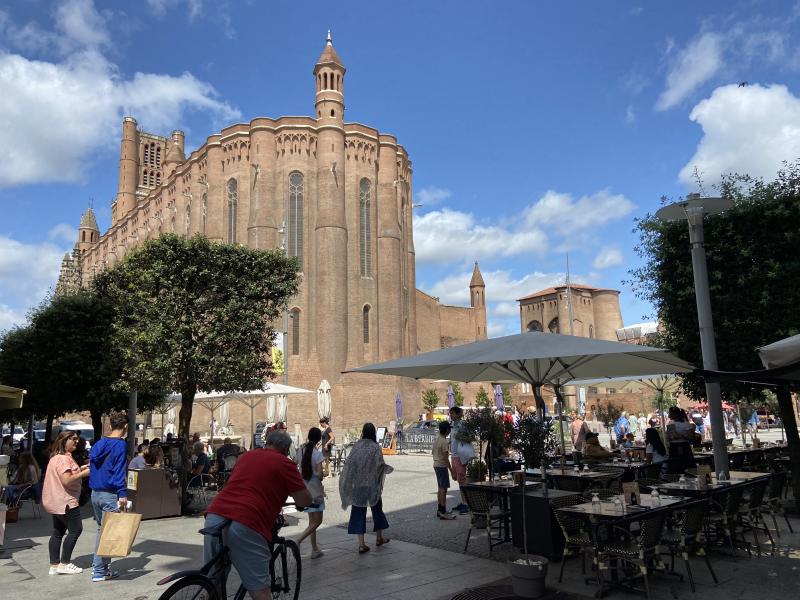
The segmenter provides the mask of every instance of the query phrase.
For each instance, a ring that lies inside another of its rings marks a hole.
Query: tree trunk
[[[197,390],[197,383],[190,383],[181,389],[182,400],[181,401],[181,408],[179,414],[179,419],[178,436],[183,439],[189,440],[191,435],[190,429],[194,398]]]
[[[786,433],[786,438],[791,464],[795,465],[800,464],[800,435],[798,431],[789,385],[784,385],[777,388],[777,399],[780,411],[781,420],[784,424]],[[792,480],[793,495],[798,512],[800,510],[800,476],[794,476]]]
[[[45,441],[48,445],[51,441],[52,437],[52,430],[53,426],[54,414],[48,413],[46,417]]]
[[[99,441],[102,438],[103,432],[102,411],[98,409],[91,409],[90,414],[91,420],[94,431],[94,438],[95,442]]]

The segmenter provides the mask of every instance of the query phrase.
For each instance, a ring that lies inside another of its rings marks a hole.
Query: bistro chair
[[[719,583],[705,551],[704,544],[699,538],[703,527],[708,504],[705,500],[690,503],[680,511],[679,522],[677,529],[667,529],[662,536],[661,543],[666,546],[671,558],[671,571],[674,571],[676,555],[680,554],[683,559],[692,592],[696,591],[689,559],[690,555],[703,557],[715,584]]]
[[[348,443],[343,445],[334,445],[331,458],[331,467],[333,475],[339,475],[342,471],[352,445]]]
[[[704,530],[705,536],[709,543],[720,544],[728,543],[735,554],[736,548],[737,531],[739,524],[739,510],[743,497],[744,487],[737,486],[719,494],[709,502],[711,509],[704,517]],[[745,546],[750,555],[749,545]]]
[[[659,549],[666,512],[658,511],[648,518],[641,520],[638,533],[633,533],[625,528],[614,527],[614,533],[619,535],[618,541],[610,541],[598,551],[598,578],[601,587],[597,597],[603,596],[603,579],[600,571],[608,568],[619,569],[619,562],[636,570],[638,574],[631,573],[632,578],[642,577],[647,599],[651,598],[648,577],[650,566],[658,561]]]
[[[569,475],[551,474],[547,476],[548,478],[556,489],[560,490],[580,493],[584,492],[591,483],[591,481],[587,478],[583,479],[579,477]]]
[[[192,503],[200,510],[205,509],[208,505],[212,496],[212,492],[216,486],[216,482],[213,476],[209,474],[201,474],[191,477],[187,485],[187,491],[192,494]]]
[[[641,468],[639,474],[640,475],[639,480],[643,478],[650,479],[658,479],[661,473],[665,463],[659,462],[647,465]]]
[[[580,555],[582,560],[582,575],[586,574],[586,553],[591,550],[595,557],[595,549],[589,536],[585,529],[583,520],[561,512],[559,508],[568,507],[583,503],[583,499],[577,496],[566,496],[559,498],[553,498],[550,502],[557,521],[563,533],[565,544],[559,574],[558,583],[562,582],[565,564],[568,557]]]
[[[770,485],[765,499],[762,505],[762,511],[767,511],[772,518],[777,536],[780,538],[780,532],[776,517],[778,514],[784,518],[790,533],[794,533],[791,523],[785,511],[783,504],[783,497],[785,492],[787,480],[787,474],[784,470],[773,473],[770,479]]]
[[[493,505],[491,496],[488,491],[480,489],[462,488],[461,492],[468,507],[473,516],[485,522],[490,554],[494,546],[504,543],[507,539],[501,534],[505,529],[507,533],[511,511]],[[472,531],[476,526],[476,519],[472,519],[464,547],[466,553]],[[495,525],[498,531],[498,537],[492,537],[492,530]]]
[[[773,537],[763,518],[762,509],[765,494],[769,485],[769,480],[764,479],[755,481],[752,485],[748,487],[749,493],[746,503],[739,510],[739,520],[742,528],[743,536],[745,531],[751,531],[758,555],[761,556],[761,547],[757,532],[762,531],[766,533],[772,545],[772,552],[774,555],[775,543]]]
[[[744,463],[747,453],[743,451],[738,452],[734,452],[729,455],[729,464],[731,470],[737,470],[741,471],[744,470]]]
[[[625,473],[625,469],[611,466],[600,465],[596,465],[592,470],[596,472],[601,472],[606,473],[606,476],[599,480],[598,483],[607,489],[615,490],[618,493],[621,489],[621,481]]]

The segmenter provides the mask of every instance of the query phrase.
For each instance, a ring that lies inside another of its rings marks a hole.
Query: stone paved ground
[[[435,484],[429,456],[410,455],[387,458],[396,469],[388,479],[383,500],[391,527],[391,544],[359,557],[354,538],[346,534],[347,513],[340,508],[335,480],[327,480],[328,499],[324,525],[318,537],[327,554],[319,560],[308,560],[309,546],[302,547],[304,572],[301,599],[364,600],[374,598],[416,600],[446,600],[468,587],[508,583],[506,561],[517,557],[508,544],[496,548],[489,559],[484,534],[479,532],[470,543],[469,555],[461,554],[469,521],[462,516],[452,522],[435,519]],[[200,536],[196,533],[202,522],[197,516],[143,522],[132,555],[116,563],[126,573],[117,581],[92,584],[87,576],[47,576],[47,541],[50,526],[47,516],[35,520],[27,506],[19,523],[8,526],[6,545],[8,558],[0,558],[0,597],[17,600],[61,596],[146,600],[155,600],[162,591],[155,582],[168,573],[197,566],[202,553]],[[777,555],[751,559],[716,555],[712,559],[721,583],[715,587],[702,563],[694,565],[699,599],[723,600],[795,597],[800,590],[800,534],[790,535],[784,531]],[[548,584],[552,598],[586,598],[594,596],[595,587],[583,584],[578,560],[567,563],[565,581],[561,586],[555,581],[559,564],[552,564]],[[688,586],[674,578],[661,576],[653,581],[655,600],[692,596]],[[84,568],[90,565],[95,529],[87,514],[84,533],[76,547],[75,562]],[[286,534],[295,536],[306,522],[303,515],[290,515]],[[800,519],[793,518],[794,530],[800,532]],[[634,597],[617,591],[614,598]],[[456,503],[453,492],[449,504]]]

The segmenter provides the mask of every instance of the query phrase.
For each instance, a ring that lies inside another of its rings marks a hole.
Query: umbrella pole
[[[250,422],[251,428],[251,433],[249,442],[251,451],[254,447],[254,439],[255,441],[254,432],[254,407],[255,405],[251,400],[250,405],[250,414],[251,418]]]
[[[560,465],[561,467],[561,474],[565,475],[565,464],[566,454],[564,432],[562,414],[563,397],[560,391],[560,386],[555,386],[553,386],[557,399],[557,415],[560,435],[561,453]]]

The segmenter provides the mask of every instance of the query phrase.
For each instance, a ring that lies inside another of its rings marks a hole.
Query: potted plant
[[[468,482],[475,482],[484,481],[488,472],[487,466],[485,462],[479,459],[476,459],[469,462],[466,469],[466,477]]]
[[[542,470],[543,489],[545,494],[547,489],[546,471],[547,467],[547,452],[553,448],[554,444],[549,425],[539,414],[531,414],[520,418],[513,427],[511,439],[512,447],[519,452],[526,468],[539,466]],[[510,573],[515,596],[523,598],[541,598],[545,593],[545,580],[547,573],[548,561],[545,557],[528,554],[527,527],[525,493],[526,486],[521,484],[523,548],[525,557],[510,563]]]
[[[478,443],[478,458],[486,460],[490,466],[497,457],[492,454],[491,449],[508,447],[513,434],[513,424],[507,422],[499,415],[495,409],[488,407],[484,407],[470,411],[463,421],[462,433]],[[484,456],[484,448],[486,444],[490,447],[489,456]],[[491,467],[488,472],[494,472]]]

